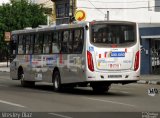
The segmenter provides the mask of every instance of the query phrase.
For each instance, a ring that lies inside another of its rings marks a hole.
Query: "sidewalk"
[[[8,68],[7,66],[7,62],[0,62],[0,72],[10,72],[10,62],[8,62]]]
[[[141,75],[140,78],[140,80],[136,83],[141,84],[153,84],[160,85],[160,75],[153,75],[149,74],[151,75]],[[0,62],[0,72],[10,72],[10,67],[8,66],[7,68],[7,63],[5,62]],[[10,66],[10,63],[9,64]]]
[[[7,67],[7,62],[0,62],[0,67]],[[10,64],[10,62],[8,62],[8,67]]]
[[[155,84],[160,85],[160,75],[153,75],[149,74],[151,75],[142,75],[141,74],[140,79],[137,83],[142,84]]]

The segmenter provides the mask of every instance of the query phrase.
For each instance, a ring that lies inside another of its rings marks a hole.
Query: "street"
[[[57,93],[53,91],[53,89],[52,84],[42,83],[36,83],[36,86],[33,88],[24,88],[20,86],[20,81],[15,81],[10,79],[9,74],[10,73],[0,72],[0,111],[3,112],[47,112],[51,113],[47,115],[61,117],[64,115],[59,115],[59,116],[55,113],[60,112],[141,112],[155,112],[159,112],[160,110],[160,94],[155,94],[157,95],[153,96],[148,95],[148,89],[153,88],[160,90],[160,86],[158,85],[140,84],[132,84],[124,85],[116,84],[112,85],[110,90],[108,93],[102,94],[97,94],[93,92],[91,88],[76,88],[72,90],[67,90],[60,93]],[[2,117],[1,114],[0,117]]]

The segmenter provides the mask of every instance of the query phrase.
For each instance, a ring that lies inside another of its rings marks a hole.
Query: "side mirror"
[[[147,51],[146,50],[141,44],[140,46],[141,54],[143,51]]]

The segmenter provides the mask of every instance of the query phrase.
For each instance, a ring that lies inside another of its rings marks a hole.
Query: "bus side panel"
[[[18,80],[18,70],[21,66],[24,74],[24,76],[25,78],[23,79],[28,80],[32,80],[30,79],[34,77],[30,74],[33,74],[31,73],[31,69],[29,64],[29,60],[26,58],[28,58],[27,55],[17,55],[17,56],[12,62],[10,66],[11,72],[10,70],[10,75],[12,79],[17,80]]]
[[[61,56],[62,57],[59,57],[63,59],[59,60],[59,66],[58,66],[60,70],[61,80],[62,83],[75,83],[84,81],[84,76],[83,78],[84,73],[84,69],[81,68],[84,68],[84,65],[81,64],[85,61],[82,60],[84,60],[82,54],[75,54],[65,55],[65,54]]]
[[[18,70],[17,63],[18,63],[16,58],[11,62],[10,67],[10,78],[14,80],[18,80],[17,74]]]

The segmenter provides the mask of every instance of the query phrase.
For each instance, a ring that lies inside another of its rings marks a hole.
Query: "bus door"
[[[10,74],[13,80],[14,79],[18,79],[17,76],[17,70],[18,72],[17,67],[17,62],[16,64],[17,60],[15,60],[17,52],[18,37],[18,35],[12,35],[12,40],[10,45],[11,45],[10,51],[11,53],[10,60],[11,58],[10,63],[11,61],[10,68]]]

